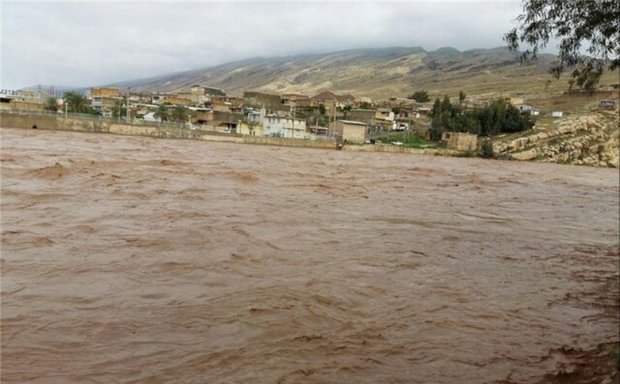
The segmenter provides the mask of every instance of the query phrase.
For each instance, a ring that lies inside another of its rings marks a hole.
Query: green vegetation
[[[424,139],[413,133],[409,132],[401,132],[397,133],[393,133],[382,136],[376,137],[376,140],[379,140],[384,143],[399,142],[403,143],[403,147],[416,148],[424,148],[435,147],[437,143],[430,142]]]
[[[494,152],[492,144],[490,140],[487,139],[482,141],[480,145],[481,155],[484,158],[493,158],[494,156]]]
[[[64,94],[64,101],[67,105],[68,112],[77,113],[88,113],[90,109],[88,102],[85,96],[78,92],[73,91],[69,91]]]
[[[169,117],[169,109],[168,111],[169,104],[165,103],[163,103],[158,105],[157,109],[154,114],[154,117],[160,120],[160,122],[168,121]]]
[[[116,118],[120,118],[127,115],[127,110],[126,106],[123,101],[124,100],[117,100],[112,107],[111,112],[112,112],[112,116]]]
[[[186,122],[188,118],[189,114],[189,110],[183,106],[178,105],[180,106],[175,106],[172,110],[170,114],[171,120],[177,122]]]
[[[421,90],[415,92],[407,98],[414,100],[418,102],[426,102],[430,101],[430,97],[427,91],[425,90]]]
[[[322,103],[320,103],[319,106],[319,114],[321,115],[325,115],[326,113],[326,108],[324,104]]]
[[[504,37],[509,49],[515,51],[519,49],[519,44],[524,43],[529,47],[522,56],[523,60],[535,59],[539,50],[545,47],[551,39],[558,41],[558,61],[552,64],[551,73],[558,79],[566,70],[572,70],[571,76],[579,87],[590,90],[594,89],[606,68],[612,71],[620,67],[620,8],[617,0],[594,0],[572,1],[546,0],[523,0],[523,13],[518,18],[520,25],[507,33]],[[585,56],[582,52],[583,47],[587,47]]]
[[[44,110],[49,111],[56,112],[58,109],[58,101],[56,98],[56,97],[51,96],[46,99],[44,105]]]
[[[86,97],[81,93],[74,91],[69,91],[63,94],[64,102],[67,106],[67,111],[73,113],[83,113],[87,114],[100,115],[100,113],[91,107]]]
[[[459,103],[462,104],[465,100],[466,98],[466,94],[461,90],[459,93]]]
[[[465,132],[475,134],[482,136],[490,136],[502,133],[511,133],[524,131],[530,129],[534,124],[530,119],[530,114],[523,114],[515,107],[501,99],[493,102],[488,106],[484,108],[475,110],[464,110],[460,107],[451,103],[449,98],[446,95],[442,101],[436,99],[431,112],[432,121],[430,131],[432,141],[440,140],[444,131],[451,132]]]

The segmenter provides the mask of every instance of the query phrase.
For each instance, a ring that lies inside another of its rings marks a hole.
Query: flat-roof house
[[[361,144],[365,142],[368,125],[365,123],[357,121],[345,120],[338,120],[335,124],[334,129],[334,133],[345,142]]]
[[[303,139],[308,137],[306,130],[306,120],[297,118],[287,117],[280,117],[275,114],[268,114],[262,119],[263,133],[266,136],[278,137],[295,138]]]
[[[477,135],[473,134],[466,133],[460,132],[443,132],[441,142],[444,148],[453,149],[464,151],[472,151],[477,149],[478,142],[477,141]]]

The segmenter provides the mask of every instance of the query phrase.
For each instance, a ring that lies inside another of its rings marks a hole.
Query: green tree
[[[325,115],[319,115],[317,118],[316,122],[318,126],[327,127],[329,124],[330,120],[329,116]]]
[[[44,106],[44,110],[49,111],[56,112],[58,109],[58,101],[56,97],[50,96],[45,101]]]
[[[111,110],[112,114],[112,116],[116,118],[121,118],[127,115],[127,109],[125,104],[123,100],[119,99],[120,100],[116,100]]]
[[[348,114],[352,109],[352,106],[350,105],[346,105],[341,109],[343,109],[344,117],[346,118]]]
[[[69,91],[64,94],[64,102],[67,103],[68,109],[69,112],[78,113],[90,113],[91,109],[85,96],[81,93],[74,91]]]
[[[154,117],[160,120],[160,122],[168,121],[169,117],[169,104],[163,103],[162,103],[158,105],[157,109],[154,114]]]
[[[620,67],[620,7],[617,0],[523,0],[523,13],[517,18],[519,25],[507,33],[504,37],[509,49],[516,51],[522,42],[529,47],[522,55],[523,60],[535,59],[539,51],[545,47],[551,39],[559,41],[558,61],[553,63],[550,71],[557,79],[567,70],[572,68],[571,77],[575,79],[578,86],[593,91],[605,68],[612,70]]]
[[[430,97],[427,91],[425,90],[421,90],[415,92],[407,98],[414,100],[418,102],[426,102],[430,101]]]
[[[452,105],[449,98],[445,96],[442,102],[437,98],[431,111],[431,127],[430,131],[432,140],[439,140],[444,131],[453,132],[464,132],[486,136],[490,136],[501,133],[508,133],[524,131],[532,127],[533,123],[530,119],[529,114],[523,114],[515,107],[500,99],[491,103],[488,107],[472,111],[463,111],[458,106]]]
[[[462,104],[465,100],[466,98],[466,94],[461,90],[459,93],[459,103]]]
[[[188,109],[183,106],[179,105],[173,108],[170,114],[171,118],[172,121],[179,122],[186,122],[188,117],[189,113]]]

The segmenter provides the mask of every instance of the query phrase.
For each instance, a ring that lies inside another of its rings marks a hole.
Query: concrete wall
[[[64,116],[10,113],[0,110],[0,126],[8,128],[18,128],[31,129],[34,124],[39,129],[116,134],[121,135],[131,135],[161,138],[194,139],[198,139],[214,141],[298,147],[326,148],[335,149],[335,142],[328,140],[302,140],[286,138],[278,138],[227,134],[197,129],[188,129],[184,127],[160,125],[130,124],[106,120],[93,119],[69,118],[65,119]]]
[[[84,118],[70,117],[66,118],[62,115],[42,114],[11,113],[6,111],[0,111],[0,126],[10,128],[21,128],[30,129],[35,125],[40,129],[58,130],[84,132],[109,133],[125,135],[135,135],[165,138],[199,138],[206,133],[201,130],[192,130],[178,126],[135,124],[122,123],[114,121],[95,118]]]
[[[329,149],[334,149],[336,145],[335,141],[327,140],[303,140],[288,138],[262,137],[256,136],[244,136],[241,141],[242,142],[248,144],[257,144],[281,146],[298,147],[316,148]]]
[[[143,124],[129,124],[103,120],[71,118],[64,119],[64,116],[10,113],[5,111],[0,111],[0,126],[7,128],[17,128],[30,129],[36,124],[38,129],[60,130],[84,132],[97,132],[124,135],[131,135],[161,138],[196,139],[212,141],[296,147],[301,147],[334,150],[337,142],[330,140],[302,140],[287,138],[280,138],[226,134],[202,130],[195,130],[174,126],[154,126]],[[390,145],[346,145],[341,149],[350,151],[375,152],[409,153],[443,155],[456,155],[460,152],[447,149],[416,149]]]
[[[28,101],[12,100],[10,102],[10,108],[13,109],[25,111],[43,111],[44,107],[45,106],[41,103],[31,102]]]
[[[34,125],[41,129],[51,129],[55,130],[58,129],[57,118],[55,115],[51,114],[47,115],[43,114],[40,115],[36,114],[17,114],[6,111],[0,111],[0,126],[14,128],[25,128],[30,129]]]

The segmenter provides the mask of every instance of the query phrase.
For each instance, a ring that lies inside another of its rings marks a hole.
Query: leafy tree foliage
[[[426,102],[430,101],[430,97],[427,91],[425,90],[421,90],[415,92],[407,98],[414,100],[418,102]]]
[[[116,118],[120,118],[127,115],[127,109],[125,104],[124,101],[120,99],[116,101],[112,107],[111,112],[112,112],[112,116]]]
[[[45,100],[44,107],[45,110],[55,112],[58,110],[58,101],[56,97],[50,96]]]
[[[89,113],[91,109],[85,96],[81,93],[73,91],[69,91],[64,94],[64,102],[67,103],[68,109],[69,112],[78,113]]]
[[[154,114],[154,117],[160,120],[160,122],[168,121],[169,117],[169,112],[168,107],[169,109],[169,104],[163,103],[158,105],[157,109]]]
[[[189,113],[188,109],[180,105],[178,105],[173,108],[170,114],[172,121],[179,122],[186,122],[188,117]]]
[[[529,114],[523,114],[515,107],[501,99],[493,102],[487,107],[481,109],[464,111],[457,105],[453,105],[446,95],[443,100],[436,99],[431,112],[432,121],[430,131],[432,140],[440,140],[444,131],[453,132],[464,132],[476,134],[483,136],[489,136],[502,133],[509,133],[518,132],[530,129],[534,125],[531,120]]]
[[[571,76],[580,87],[591,90],[596,86],[605,68],[612,70],[620,68],[620,3],[616,0],[523,0],[523,13],[518,17],[519,25],[503,37],[512,51],[519,49],[520,42],[529,46],[522,56],[523,60],[535,59],[540,49],[545,48],[551,39],[557,39],[559,43],[559,60],[552,65],[551,72],[557,79],[567,70],[572,69]],[[588,55],[581,54],[585,50]]]

